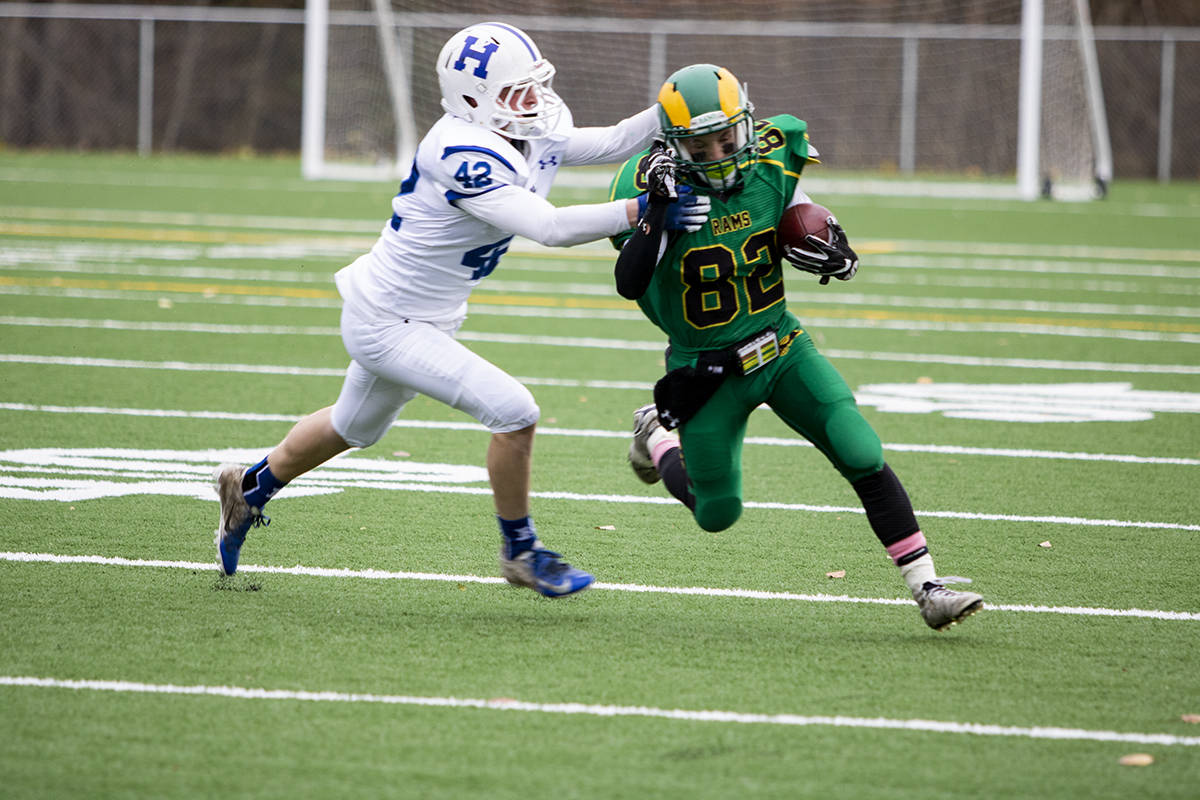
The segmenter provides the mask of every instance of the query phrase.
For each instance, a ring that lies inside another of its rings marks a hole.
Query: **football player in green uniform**
[[[657,97],[664,141],[625,162],[613,181],[611,199],[650,195],[636,227],[612,238],[620,252],[614,269],[619,294],[637,301],[646,316],[668,335],[667,374],[655,385],[655,403],[636,410],[629,460],[636,474],[648,484],[662,479],[668,491],[688,507],[703,530],[720,531],[732,526],[742,512],[741,447],[751,412],[764,402],[790,427],[815,445],[858,493],[872,529],[899,568],[927,624],[941,631],[983,608],[980,594],[950,589],[937,577],[927,544],[901,482],[884,461],[880,439],[858,409],[848,384],[817,349],[786,303],[782,262],[828,279],[850,280],[859,262],[837,220],[829,217],[830,242],[809,236],[805,246],[779,249],[774,232],[786,207],[810,200],[797,184],[803,168],[818,155],[809,143],[805,122],[787,114],[756,121],[745,90],[729,70],[707,63],[682,68],[669,77]],[[709,224],[695,232],[666,231],[663,223],[670,204],[684,191],[711,197]]]

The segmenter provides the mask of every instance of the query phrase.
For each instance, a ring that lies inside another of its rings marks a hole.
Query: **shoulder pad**
[[[786,163],[790,161],[801,166],[806,163],[816,160],[816,151],[809,148],[806,122],[788,114],[781,114],[757,121],[755,127],[759,140],[759,157]]]
[[[609,200],[613,200],[634,197],[646,191],[645,179],[641,167],[642,161],[648,154],[649,150],[644,150],[629,159],[622,165],[614,176],[610,186]]]

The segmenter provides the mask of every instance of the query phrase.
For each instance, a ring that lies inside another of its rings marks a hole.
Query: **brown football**
[[[806,247],[805,237],[810,234],[828,243],[832,238],[827,222],[832,213],[826,208],[816,203],[809,202],[794,205],[786,209],[781,218],[777,230],[777,242],[781,252],[785,246]]]

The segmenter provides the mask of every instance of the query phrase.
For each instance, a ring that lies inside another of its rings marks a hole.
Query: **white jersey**
[[[495,269],[515,233],[546,245],[566,246],[609,237],[629,227],[624,201],[555,208],[545,199],[560,166],[620,162],[649,145],[659,129],[657,111],[652,107],[613,126],[602,128],[575,128],[569,111],[565,107],[553,134],[523,143],[524,152],[496,133],[448,114],[435,123],[419,145],[411,172],[392,201],[393,214],[371,251],[337,273],[334,279],[347,307],[369,320],[390,317],[441,323],[464,319],[468,297],[473,288]]]

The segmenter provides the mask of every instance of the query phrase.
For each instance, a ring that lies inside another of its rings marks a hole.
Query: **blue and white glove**
[[[695,194],[688,185],[678,185],[676,189],[678,197],[670,201],[666,213],[665,230],[695,232],[704,226],[711,210],[711,201],[709,197]],[[649,202],[649,194],[642,194],[637,197],[638,205],[638,219],[644,218]]]

